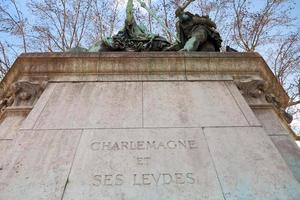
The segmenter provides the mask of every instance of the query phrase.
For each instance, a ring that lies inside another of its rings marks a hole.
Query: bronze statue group
[[[187,6],[195,0],[189,0],[182,6],[178,7],[175,14],[179,21],[176,23],[177,37],[176,42],[172,44],[162,37],[158,35],[150,33],[145,30],[138,25],[134,17],[133,10],[133,0],[127,0],[126,17],[124,28],[115,35],[111,37],[102,39],[100,43],[95,45],[90,51],[204,51],[211,52],[220,51],[222,41],[220,35],[217,31],[216,24],[207,16],[201,16],[184,11]],[[143,1],[139,0],[144,8],[146,7]]]

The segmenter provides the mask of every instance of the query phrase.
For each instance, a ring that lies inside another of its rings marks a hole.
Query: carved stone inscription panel
[[[88,130],[84,132],[79,147],[72,169],[67,187],[64,195],[64,199],[83,199],[120,200],[141,199],[145,200],[160,199],[180,200],[223,199],[223,197],[217,177],[202,130],[202,129],[112,129],[106,130]]]

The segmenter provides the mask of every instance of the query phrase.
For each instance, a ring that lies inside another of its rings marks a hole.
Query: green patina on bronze
[[[220,51],[222,40],[220,34],[216,30],[217,28],[215,23],[207,16],[200,16],[196,14],[195,15],[189,12],[184,12],[184,9],[194,0],[189,0],[184,6],[180,7],[176,10],[176,16],[178,19],[176,26],[178,37],[177,43],[173,44],[168,50],[194,51],[205,51],[209,52]]]
[[[133,12],[133,0],[129,0],[127,4],[126,14],[125,27],[121,30],[115,35],[111,37],[104,39],[101,44],[102,48],[101,50],[121,51],[161,51],[170,46],[170,43],[164,38],[158,35],[147,32],[145,28],[143,28],[136,23]]]
[[[209,52],[220,51],[222,40],[219,33],[216,30],[216,24],[207,16],[201,16],[184,11],[187,6],[195,0],[187,0],[183,6],[179,7],[176,11],[176,17],[179,19],[176,25],[177,33],[177,39],[176,43],[172,45],[164,38],[156,34],[150,33],[143,27],[138,25],[134,17],[133,8],[133,0],[127,0],[126,17],[124,28],[115,35],[107,38],[103,38],[101,42],[97,43],[89,49],[90,52],[107,51],[211,51]],[[140,4],[152,15],[155,14],[149,9],[148,9],[143,1],[139,0]]]

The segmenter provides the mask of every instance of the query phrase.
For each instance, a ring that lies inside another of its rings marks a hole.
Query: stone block
[[[24,120],[24,116],[20,115],[11,115],[13,116],[8,116],[3,119],[3,120],[0,124],[0,140],[6,139],[4,140],[14,139],[16,136],[17,132],[20,127],[23,120]]]
[[[248,122],[250,126],[261,126],[261,123],[260,123],[251,109],[244,98],[241,94],[236,85],[234,82],[230,81],[225,82],[225,83],[236,102],[243,113]]]
[[[144,127],[198,127],[221,126],[250,126],[243,113],[237,104],[234,98],[224,83],[225,82],[204,81],[202,82],[145,82],[143,89],[144,111]]]
[[[255,108],[257,109],[253,109],[253,111],[260,122],[263,126],[265,130],[268,135],[288,135],[289,133],[284,127],[283,123],[272,108]]]
[[[37,102],[35,103],[34,108],[29,114],[23,122],[21,127],[19,128],[24,129],[33,129],[34,126],[38,118],[45,107],[51,96],[56,86],[56,83],[49,83],[46,88],[42,94],[39,98]]]
[[[281,154],[284,160],[285,160],[295,177],[298,181],[300,184],[300,149],[297,145],[294,140],[289,137],[291,136],[285,135],[281,136],[270,136],[273,142]]]
[[[68,129],[91,128],[117,128],[142,127],[142,83],[132,82],[103,82],[101,83],[58,83],[47,104],[39,116],[34,127],[36,129]]]
[[[13,143],[13,140],[0,140],[0,178],[1,176],[4,172],[5,166],[6,168],[5,158],[8,157],[10,152],[8,151],[10,150]]]
[[[109,130],[88,130],[84,131],[72,169],[67,187],[63,200],[87,199],[92,200],[133,200],[141,199],[146,200],[158,199],[197,200],[201,199],[212,200],[224,200],[223,196],[205,139],[203,135],[202,129],[113,129]]]
[[[11,200],[31,200],[35,199],[44,200],[57,200],[62,198],[63,193],[68,177],[79,140],[81,135],[81,131],[74,131],[23,131],[19,133],[18,137],[11,148],[12,154],[4,158],[4,162],[5,168],[0,177],[0,199]]]
[[[226,200],[251,200],[255,199],[282,200],[298,200],[300,196],[300,186],[271,140],[266,134],[262,128],[205,128],[204,131],[213,160],[215,164],[219,179],[221,183]]]
[[[233,77],[232,75],[222,74],[214,74],[206,72],[207,73],[203,72],[199,73],[193,72],[187,72],[186,74],[187,80],[192,81],[233,81]]]

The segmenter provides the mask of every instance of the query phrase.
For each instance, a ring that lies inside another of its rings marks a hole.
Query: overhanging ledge
[[[159,75],[155,80],[160,80],[160,76],[173,76],[180,75],[183,80],[191,80],[187,77],[198,75],[214,76],[218,75],[225,76],[230,76],[236,79],[255,75],[260,77],[267,82],[272,91],[280,100],[285,106],[289,100],[288,96],[262,57],[256,53],[223,53],[191,52],[104,52],[102,53],[33,53],[23,54],[19,56],[1,83],[2,88],[5,92],[12,83],[25,77],[28,79],[35,77],[45,77],[50,81],[56,80],[55,77],[61,76],[65,77],[74,76],[96,76],[96,77],[108,75],[119,76],[127,76],[136,75],[140,76]],[[103,79],[95,79],[100,82]],[[71,80],[67,78],[65,81]],[[80,79],[83,81],[86,79]]]

